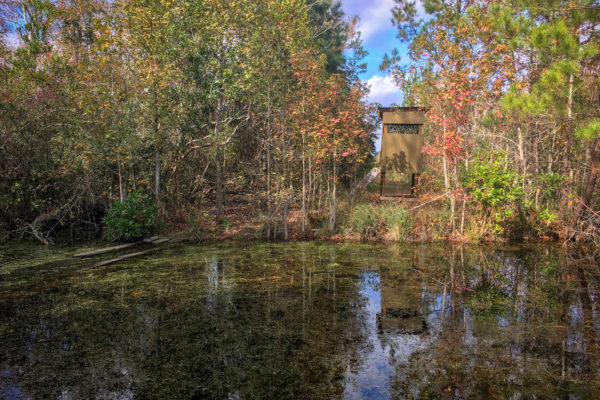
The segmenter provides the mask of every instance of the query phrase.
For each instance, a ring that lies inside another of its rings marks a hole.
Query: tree
[[[426,18],[420,18],[414,1],[398,0],[393,12],[399,39],[409,45],[410,61],[405,65],[397,50],[385,58],[381,68],[388,69],[404,89],[406,104],[431,104],[429,131],[435,134],[425,149],[430,154],[441,158],[445,187],[450,197],[451,221],[455,230],[455,205],[461,184],[460,169],[469,170],[469,160],[474,153],[501,150],[518,166],[518,179],[527,204],[531,204],[537,212],[544,178],[548,174],[562,174],[568,177],[560,196],[564,205],[570,190],[575,189],[575,182],[582,179],[585,169],[573,167],[593,156],[593,152],[587,152],[573,133],[593,120],[597,114],[590,105],[598,101],[583,82],[592,82],[597,74],[597,25],[598,11],[591,1],[566,2],[562,1],[425,1]],[[464,197],[460,230],[462,232],[466,202]]]

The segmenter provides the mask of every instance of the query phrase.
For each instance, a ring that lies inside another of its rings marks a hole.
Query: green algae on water
[[[0,268],[0,398],[226,399],[439,398],[592,398],[600,388],[600,326],[597,303],[600,277],[596,267],[575,262],[559,249],[508,250],[480,247],[459,248],[444,246],[314,243],[231,243],[200,246],[181,246],[97,269],[89,269],[90,261],[70,258],[79,248],[2,248],[16,261]]]

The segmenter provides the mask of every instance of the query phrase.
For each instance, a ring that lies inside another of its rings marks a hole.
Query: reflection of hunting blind
[[[422,127],[425,122],[425,113],[430,109],[425,107],[395,107],[391,108],[378,108],[378,116],[382,122],[382,135],[380,159],[381,175],[381,196],[412,196],[416,182],[416,176],[422,172],[423,158],[421,151],[424,141]]]
[[[416,335],[425,333],[428,328],[427,324],[420,311],[423,306],[423,302],[419,291],[415,291],[413,286],[404,278],[391,271],[381,271],[380,276],[381,304],[381,310],[376,319],[378,331],[383,332],[388,331],[406,335]]]

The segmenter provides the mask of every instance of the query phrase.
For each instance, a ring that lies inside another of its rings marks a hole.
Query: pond
[[[0,248],[0,399],[414,399],[547,398],[582,399],[597,398],[600,391],[600,322],[599,307],[600,273],[597,265],[577,259],[556,247],[511,248],[453,247],[446,245],[399,245],[311,242],[282,244],[244,243],[175,246],[147,256],[90,270],[95,260],[70,258],[80,247],[45,248],[11,245]]]

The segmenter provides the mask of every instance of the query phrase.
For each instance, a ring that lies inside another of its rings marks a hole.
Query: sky
[[[391,19],[392,15],[391,11],[394,6],[394,0],[341,0],[342,7],[347,17],[358,16],[360,20],[358,29],[361,33],[364,48],[369,54],[365,60],[367,64],[367,71],[360,78],[369,84],[371,91],[369,97],[371,101],[379,103],[383,106],[388,106],[393,103],[402,104],[402,92],[394,83],[391,77],[386,72],[378,70],[385,54],[390,53],[393,48],[397,48],[402,56],[404,52],[396,35],[396,29],[392,24]]]

